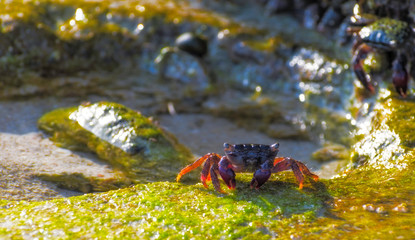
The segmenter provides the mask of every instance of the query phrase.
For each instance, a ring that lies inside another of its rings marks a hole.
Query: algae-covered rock
[[[333,59],[321,52],[306,48],[300,48],[292,57],[289,63],[294,78],[301,82],[299,86],[303,92],[299,96],[300,101],[304,104],[303,118],[304,124],[308,131],[312,133],[311,135],[318,136],[320,140],[338,143],[347,146],[351,146],[351,140],[350,133],[354,127],[351,123],[350,119],[347,114],[347,110],[350,104],[350,99],[353,93],[353,83],[355,77],[347,61],[349,60]]]
[[[303,191],[299,191],[293,183],[280,183],[269,184],[260,192],[248,188],[250,175],[246,177],[238,180],[238,190],[228,195],[217,194],[214,190],[206,191],[201,184],[187,186],[175,183],[161,182],[146,184],[138,184],[134,187],[115,191],[38,203],[18,202],[14,203],[0,202],[0,236],[13,238],[23,236],[67,239],[84,237],[91,238],[149,239],[153,238],[162,239],[235,239],[239,238],[266,239],[297,234],[300,229],[313,222],[316,217],[316,211],[322,208],[322,198],[320,192],[321,188],[313,189],[307,188]],[[288,181],[294,181],[291,175]],[[318,232],[311,235],[318,236]]]
[[[323,147],[316,151],[312,154],[312,158],[318,161],[323,162],[329,161],[332,160],[339,160],[348,159],[350,155],[349,151],[345,146],[338,144],[325,144]]]
[[[179,143],[175,137],[158,127],[149,119],[139,113],[125,107],[119,104],[106,102],[102,102],[94,104],[85,104],[78,107],[74,107],[65,109],[58,109],[44,115],[38,122],[39,128],[52,135],[52,139],[62,146],[68,148],[78,150],[88,150],[94,152],[102,159],[108,162],[113,166],[120,169],[126,173],[126,175],[138,181],[173,180],[178,171],[187,164],[192,155],[188,149]]]
[[[375,107],[372,118],[368,118],[356,136],[361,139],[354,145],[353,161],[359,165],[369,165],[378,168],[393,168],[404,169],[414,160],[406,157],[408,152],[412,151],[415,146],[415,139],[414,135],[415,129],[415,123],[414,119],[415,113],[415,103],[409,100],[403,100],[390,97],[380,101]]]
[[[237,190],[226,195],[217,193],[214,189],[206,190],[201,184],[187,185],[165,182],[138,184],[131,188],[42,202],[12,202],[0,201],[0,236],[8,238],[18,238],[23,236],[66,239],[85,237],[89,238],[140,239],[182,239],[240,239],[290,239],[294,238],[311,239],[390,239],[394,238],[411,239],[415,233],[414,225],[413,200],[402,198],[408,197],[407,193],[402,194],[392,181],[376,184],[393,189],[375,198],[379,190],[373,180],[369,182],[370,189],[362,182],[365,172],[358,174],[354,174],[350,180],[346,177],[330,180],[311,185],[307,184],[303,190],[298,190],[292,173],[273,175],[271,180],[258,191],[249,188],[250,174],[238,174]],[[392,195],[396,195],[392,201],[384,201]],[[383,180],[390,178],[386,176]]]

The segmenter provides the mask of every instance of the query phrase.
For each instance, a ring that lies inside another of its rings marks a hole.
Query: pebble
[[[365,204],[362,206],[364,210],[371,212],[375,212],[379,214],[386,214],[388,213],[384,206],[375,207],[373,204]]]
[[[387,212],[385,208],[386,207],[381,206],[376,208],[376,213],[383,214],[387,214]]]
[[[404,213],[408,213],[409,211],[408,207],[406,203],[402,203],[398,205],[392,209],[394,211]]]
[[[364,210],[371,212],[374,212],[376,209],[373,204],[365,204],[362,206]]]

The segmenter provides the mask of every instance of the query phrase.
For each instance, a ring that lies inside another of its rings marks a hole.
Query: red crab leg
[[[403,97],[406,97],[406,94],[408,82],[408,73],[405,68],[407,61],[405,54],[399,53],[397,58],[394,60],[393,65],[393,73],[392,75],[393,83],[397,92]]]
[[[219,164],[218,166],[219,159],[215,159],[213,160],[217,160],[212,163],[212,165],[210,169],[210,174],[213,186],[214,186],[215,190],[221,193],[226,193],[221,189],[220,184],[218,177],[219,171]]]
[[[228,187],[230,189],[234,190],[236,185],[235,178],[235,174],[232,168],[232,164],[231,163],[225,155],[224,157],[222,157],[218,164],[218,167],[219,173],[221,177],[224,181]]]
[[[205,162],[209,155],[207,154],[196,160],[194,163],[190,164],[181,170],[179,174],[177,175],[176,179],[177,183],[181,178],[184,175],[189,172],[198,167],[204,162]]]
[[[189,172],[198,167],[209,158],[215,157],[219,159],[221,158],[221,156],[215,153],[211,153],[207,154],[198,159],[193,163],[189,165],[182,169],[178,175],[177,176],[176,181],[178,182],[181,178],[184,175]],[[204,177],[207,178],[207,176]]]
[[[296,177],[298,182],[299,182],[299,189],[303,189],[304,176],[312,177],[315,181],[317,181],[319,177],[316,175],[310,172],[310,170],[302,163],[294,159],[287,157],[279,157],[274,159],[274,166],[272,170],[273,174],[274,173],[291,169]]]
[[[205,163],[204,164],[201,174],[201,179],[202,183],[206,189],[207,187],[208,189],[208,184],[207,186],[206,181],[210,181],[211,179],[211,177],[210,170],[213,162],[211,157],[208,157]]]
[[[206,179],[206,181],[211,181],[210,171]]]
[[[365,44],[361,44],[357,49],[357,52],[353,58],[352,63],[353,61],[353,69],[355,73],[356,76],[363,86],[372,93],[376,92],[374,87],[367,77],[365,72],[363,68],[363,62],[366,58],[368,53],[372,51],[371,47]]]

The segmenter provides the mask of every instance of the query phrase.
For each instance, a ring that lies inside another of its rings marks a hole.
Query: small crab
[[[406,95],[409,77],[406,69],[407,61],[413,58],[413,48],[411,39],[412,37],[411,30],[407,22],[389,18],[383,18],[379,19],[371,19],[364,24],[355,22],[355,24],[367,25],[360,28],[355,28],[357,38],[353,48],[354,52],[352,63],[355,74],[358,79],[366,89],[373,93],[376,91],[371,80],[367,75],[363,67],[363,62],[372,51],[382,51],[391,55],[394,60],[392,64],[392,81],[396,90],[401,96],[405,97]]]
[[[235,172],[254,172],[253,178],[250,184],[251,188],[260,188],[269,178],[271,174],[291,169],[298,180],[300,190],[303,187],[304,175],[311,177],[317,181],[319,177],[312,173],[303,163],[288,157],[276,157],[279,151],[279,144],[277,143],[271,145],[255,144],[238,144],[232,145],[224,142],[224,146],[225,157],[215,153],[209,153],[196,160],[195,162],[182,169],[175,180],[179,181],[183,175],[198,167],[205,162],[201,175],[201,181],[207,189],[207,181],[211,180],[216,191],[223,192],[220,186],[218,173],[230,189],[235,189],[236,184],[235,177]]]

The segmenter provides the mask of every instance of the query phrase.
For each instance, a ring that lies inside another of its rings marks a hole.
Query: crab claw
[[[260,166],[262,168],[255,171],[254,176],[251,182],[251,188],[254,188],[258,189],[268,180],[271,175],[271,173],[272,163],[266,162]]]
[[[408,82],[408,74],[405,68],[406,63],[407,61],[405,55],[401,54],[394,60],[393,65],[393,73],[392,77],[393,83],[397,92],[403,97],[407,96],[406,95],[407,88]]]
[[[226,185],[227,185],[229,189],[235,189],[236,185],[235,174],[231,167],[233,167],[227,159],[224,156],[219,163],[219,172]]]
[[[259,169],[261,170],[257,170],[254,174],[254,176],[251,182],[251,188],[259,189],[269,178],[271,175],[271,171],[269,170],[265,170]]]

